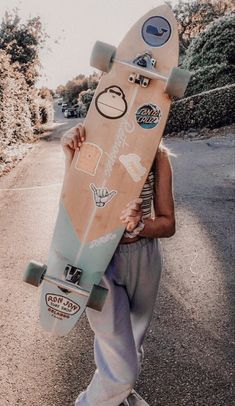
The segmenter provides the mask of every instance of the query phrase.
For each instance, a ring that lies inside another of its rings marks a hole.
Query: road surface
[[[165,263],[160,292],[155,308],[154,316],[145,342],[145,362],[136,388],[151,406],[230,406],[234,402],[232,380],[234,347],[233,328],[234,250],[234,219],[233,214],[234,196],[233,181],[234,171],[232,135],[196,141],[174,139],[168,140],[167,144],[178,156],[172,158],[177,216],[177,232],[174,237],[162,241]],[[38,321],[39,290],[22,282],[24,269],[31,258],[45,262],[56,216],[64,167],[64,160],[59,140],[65,129],[75,124],[79,119],[64,120],[58,109],[55,115],[60,124],[47,138],[41,139],[11,173],[0,179],[0,262],[0,286],[1,290],[0,313],[0,406],[72,406],[77,395],[89,382],[94,371],[93,352],[93,335],[84,316],[68,336],[61,338],[51,336],[40,329]]]

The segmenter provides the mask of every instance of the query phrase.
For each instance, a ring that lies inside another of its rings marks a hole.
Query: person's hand
[[[76,149],[80,149],[82,145],[82,144],[85,140],[85,130],[84,126],[80,123],[78,125],[66,131],[61,140],[61,144],[67,161],[71,162],[73,158]]]
[[[143,199],[137,198],[128,203],[126,209],[124,209],[121,213],[120,221],[122,219],[122,223],[126,223],[126,230],[129,232],[133,231],[137,226],[142,217],[142,210],[141,206],[142,200]]]

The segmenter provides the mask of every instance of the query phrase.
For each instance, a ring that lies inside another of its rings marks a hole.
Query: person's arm
[[[172,171],[169,159],[167,153],[163,151],[159,151],[156,156],[156,167],[157,169],[155,187],[156,191],[155,214],[155,218],[144,219],[144,227],[142,231],[138,234],[143,237],[158,238],[171,237],[175,232],[175,224],[174,203],[172,185]],[[135,200],[124,210],[121,218],[123,222],[127,224],[126,229],[129,231],[133,231],[138,225],[142,215],[141,207],[141,203]]]

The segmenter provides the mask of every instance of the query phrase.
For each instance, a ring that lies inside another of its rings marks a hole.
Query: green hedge
[[[192,74],[190,81],[185,94],[185,97],[191,96],[196,94],[231,84],[235,83],[235,65],[229,65],[225,64],[217,64],[208,66],[204,68],[199,69]]]
[[[235,15],[233,14],[219,18],[209,25],[206,30],[201,33],[192,41],[182,62],[182,67],[191,70],[195,70],[209,65],[226,63],[227,65],[235,64],[235,55],[234,51],[235,45],[235,38],[234,34],[235,30]]]
[[[169,134],[175,132],[186,131],[190,129],[200,129],[205,127],[210,128],[217,128],[222,126],[231,124],[235,122],[235,84],[233,84],[202,93],[173,102],[165,131],[165,134]]]

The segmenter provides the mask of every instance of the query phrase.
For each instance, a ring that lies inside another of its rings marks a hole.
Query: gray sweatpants
[[[162,262],[158,239],[142,238],[136,242],[129,244],[120,244],[115,253],[103,278],[102,283],[109,291],[103,310],[100,312],[87,308],[87,316],[91,327],[95,334],[94,353],[97,369],[86,391],[82,392],[75,402],[75,406],[117,406],[128,396],[138,377],[143,357],[143,341],[152,316],[155,301],[157,294],[161,272]]]

